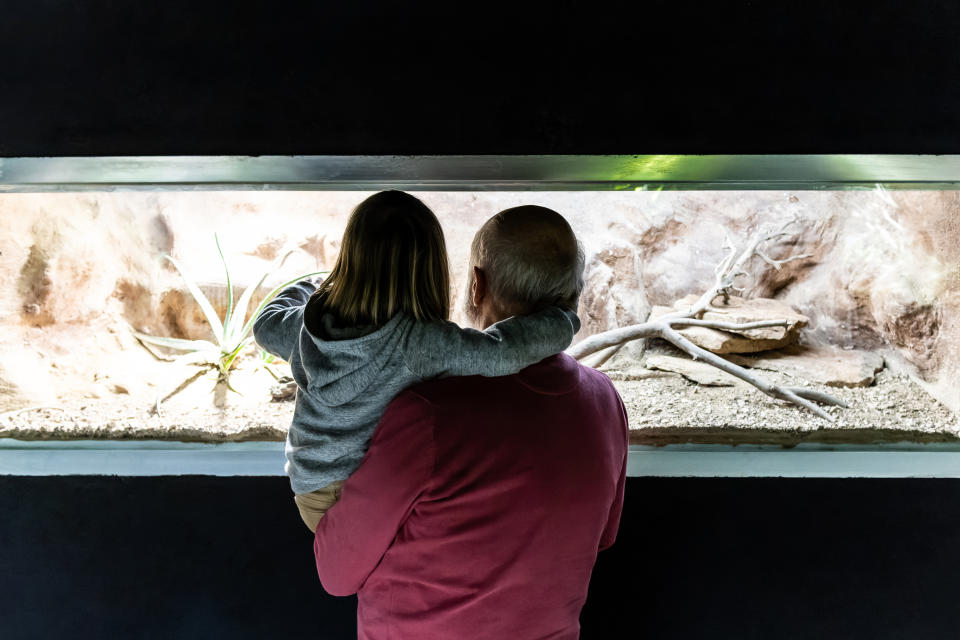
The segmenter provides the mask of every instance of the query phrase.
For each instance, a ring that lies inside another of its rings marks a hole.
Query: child
[[[337,261],[327,278],[318,286],[304,280],[285,289],[263,308],[254,325],[254,337],[265,350],[289,362],[299,390],[285,448],[286,468],[301,516],[311,532],[338,497],[344,480],[359,466],[375,428],[388,403],[404,388],[431,377],[470,375],[498,376],[511,374],[567,348],[580,324],[575,312],[552,307],[528,316],[516,316],[494,324],[483,332],[449,323],[449,276],[444,238],[438,219],[419,199],[400,191],[385,191],[371,196],[358,205],[348,221]]]

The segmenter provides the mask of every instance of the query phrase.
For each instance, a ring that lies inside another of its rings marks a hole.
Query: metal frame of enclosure
[[[291,190],[374,191],[389,188],[419,191],[816,190],[887,189],[960,189],[960,155],[763,155],[459,156],[212,156],[0,158],[0,193],[142,190]],[[634,476],[832,477],[960,477],[960,445],[903,443],[873,446],[804,444],[791,449],[772,446],[680,445],[631,447],[628,474]],[[283,443],[267,442],[212,444],[147,441],[96,441],[24,442],[0,438],[0,475],[60,475],[83,474],[132,475],[283,475]]]
[[[367,191],[394,188],[413,190],[480,191],[558,191],[671,189],[675,190],[752,189],[861,189],[870,188],[955,189],[960,185],[960,155],[763,155],[461,156],[207,156],[0,158],[0,192],[12,192],[194,189],[245,190],[342,190]]]

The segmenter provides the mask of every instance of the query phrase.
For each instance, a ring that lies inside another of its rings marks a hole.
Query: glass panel
[[[414,191],[439,215],[447,238],[455,300],[465,288],[469,245],[476,228],[497,211],[524,203],[553,207],[570,221],[586,251],[585,289],[579,306],[583,327],[572,352],[607,331],[643,323],[667,310],[684,311],[715,284],[717,266],[731,255],[735,262],[758,230],[783,230],[742,263],[727,302],[718,296],[702,322],[786,322],[786,326],[718,331],[703,327],[683,327],[681,335],[736,366],[757,384],[818,391],[850,405],[823,409],[830,419],[766,394],[657,337],[629,342],[613,355],[604,350],[583,358],[612,377],[629,410],[633,443],[746,443],[955,441],[960,430],[960,267],[960,190],[890,190],[876,187],[866,190],[800,190]],[[293,413],[292,402],[274,399],[293,390],[277,380],[290,374],[285,363],[266,361],[253,343],[244,347],[230,365],[232,391],[218,395],[216,370],[195,360],[173,359],[183,353],[136,338],[134,332],[183,340],[215,340],[211,326],[181,274],[163,255],[173,256],[222,318],[232,304],[290,249],[290,257],[255,290],[248,312],[275,286],[295,276],[332,267],[348,214],[370,191],[199,191],[168,184],[142,191],[0,193],[0,350],[0,436],[24,439],[158,438],[205,441],[282,440]],[[229,269],[229,289],[215,234]]]

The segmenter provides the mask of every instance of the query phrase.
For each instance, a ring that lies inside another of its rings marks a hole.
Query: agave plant
[[[248,285],[234,305],[233,291],[229,270],[218,238],[215,233],[216,246],[226,274],[227,308],[223,319],[219,317],[210,301],[184,269],[171,255],[164,255],[175,267],[202,311],[217,341],[191,340],[153,336],[134,331],[134,335],[143,342],[188,352],[183,358],[202,367],[201,371],[186,380],[155,404],[158,411],[160,403],[182,390],[207,370],[216,368],[218,372],[217,382],[214,388],[214,404],[222,409],[226,404],[227,389],[236,392],[230,384],[230,374],[237,357],[253,340],[251,333],[255,320],[266,304],[282,289],[305,278],[328,273],[324,271],[307,273],[287,281],[271,290],[245,323],[246,313],[254,293],[272,273],[281,267],[289,256],[298,249],[292,249],[275,261],[256,283]],[[269,365],[274,360],[260,355],[264,365]]]
[[[279,380],[279,377],[272,367],[275,363],[279,361],[277,357],[263,349],[260,349],[260,363],[258,364],[258,368],[262,368],[268,372],[275,380]]]

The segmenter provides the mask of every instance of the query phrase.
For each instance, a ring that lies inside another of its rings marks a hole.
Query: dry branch
[[[601,351],[605,351],[591,363],[596,368],[606,362],[625,342],[646,338],[662,338],[687,353],[695,360],[702,360],[750,384],[769,396],[796,404],[831,422],[835,419],[814,403],[846,407],[842,401],[822,392],[793,387],[779,387],[768,382],[761,377],[696,345],[676,331],[676,327],[697,326],[729,331],[738,331],[777,326],[787,327],[789,323],[785,320],[733,323],[702,319],[703,312],[725,313],[724,309],[712,306],[713,300],[722,296],[726,303],[732,290],[741,291],[734,283],[739,276],[748,274],[744,267],[755,256],[759,256],[763,261],[779,270],[783,264],[795,260],[810,258],[810,254],[797,255],[779,259],[772,259],[762,247],[768,241],[790,234],[785,230],[796,221],[796,217],[778,229],[753,233],[742,251],[738,252],[727,230],[723,229],[725,239],[724,246],[730,253],[715,267],[715,283],[689,308],[668,313],[654,320],[597,334],[586,339],[566,351],[579,361]]]

